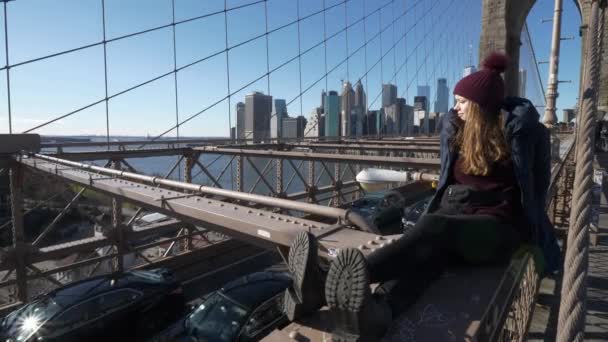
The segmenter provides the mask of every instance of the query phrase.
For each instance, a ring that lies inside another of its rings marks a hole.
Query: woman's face
[[[455,109],[457,113],[461,120],[466,121],[466,118],[469,110],[470,102],[469,100],[461,96],[457,95],[455,96],[456,100],[456,104],[454,107],[454,111]]]

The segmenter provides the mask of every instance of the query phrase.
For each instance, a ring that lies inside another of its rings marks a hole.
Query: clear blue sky
[[[229,120],[234,125],[234,105],[252,91],[258,90],[289,101],[289,115],[309,114],[320,102],[321,89],[340,90],[340,79],[362,80],[368,94],[368,105],[373,109],[378,108],[381,83],[395,82],[401,95],[411,104],[417,85],[429,84],[434,88],[437,77],[447,77],[450,89],[459,78],[469,59],[469,45],[473,46],[473,62],[477,64],[477,50],[480,27],[481,1],[475,0],[349,0],[344,4],[342,0],[270,0],[227,12],[227,24],[224,15],[224,0],[175,0],[175,21],[181,21],[208,14],[205,18],[175,25],[177,69],[226,48],[226,23],[228,28],[228,46],[232,47],[266,32],[266,18],[269,32],[302,17],[330,7],[324,18],[322,13],[275,31],[268,36],[268,46],[264,37],[230,49],[228,54],[229,72],[228,78],[226,52],[180,70],[177,74],[178,115],[180,123],[219,101],[208,110],[180,126],[181,136],[228,136]],[[75,52],[18,66],[10,69],[12,126],[14,132],[21,132],[105,98],[104,54],[103,44]],[[11,65],[70,49],[102,42],[102,0],[17,0],[7,4],[9,59]],[[107,43],[108,96],[112,96],[142,82],[170,72],[174,69],[173,28],[169,27],[144,34]],[[110,135],[157,135],[177,125],[175,79],[171,74],[108,101]],[[106,36],[107,40],[172,23],[172,0],[105,0]],[[571,0],[565,0],[563,36],[575,35],[576,40],[563,42],[560,73],[561,79],[572,80],[573,84],[560,84],[559,117],[563,108],[573,106],[576,100],[580,56],[579,17]],[[103,102],[34,131],[43,134],[77,135],[86,134],[106,135],[106,106]],[[551,23],[540,24],[540,18],[553,16],[553,0],[538,0],[529,17],[530,30],[537,56],[540,60],[546,59],[550,49]],[[0,74],[0,133],[8,132],[8,101],[5,69]],[[340,31],[327,42],[327,70],[333,70],[325,80],[325,44],[320,45],[266,76],[267,68],[273,70],[323,40],[324,33],[329,37]],[[227,0],[228,9],[257,2],[253,0]],[[0,46],[4,47],[4,25],[6,18],[0,14]],[[6,65],[6,55],[3,47],[0,52],[0,65]],[[547,81],[547,66],[541,66],[542,83]],[[228,94],[228,79],[232,96],[222,101]],[[175,129],[165,136],[176,136]],[[347,63],[338,64],[352,54]],[[310,87],[300,99],[297,95]],[[381,29],[388,28],[374,40]],[[367,40],[367,47],[357,50]],[[261,79],[244,88],[257,77]]]

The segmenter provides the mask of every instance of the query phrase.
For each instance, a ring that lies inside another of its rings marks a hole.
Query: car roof
[[[119,275],[106,275],[94,277],[75,282],[54,290],[44,295],[52,298],[59,305],[65,308],[83,300],[108,291],[126,288],[134,288],[143,290],[151,285],[150,284],[128,272],[127,272]]]
[[[254,308],[276,295],[284,291],[292,282],[291,278],[287,273],[281,272],[274,272],[266,271],[264,272],[258,272],[247,275],[232,281],[223,286],[219,291],[223,294],[242,305],[250,308]]]

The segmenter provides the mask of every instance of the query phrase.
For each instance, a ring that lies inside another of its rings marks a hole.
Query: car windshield
[[[16,341],[25,341],[39,330],[40,327],[62,309],[51,297],[45,297],[33,302],[10,314],[2,321],[2,329],[7,335],[16,339]]]
[[[229,342],[234,341],[249,313],[247,309],[227,298],[218,291],[208,298],[197,308],[189,315],[185,322],[185,327],[188,334],[202,341],[211,342]]]

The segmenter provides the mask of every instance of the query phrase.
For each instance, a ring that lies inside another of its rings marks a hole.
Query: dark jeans
[[[521,242],[521,238],[516,227],[493,216],[485,215],[452,215],[428,214],[421,217],[415,226],[404,233],[401,238],[370,254],[367,258],[371,283],[384,282],[400,279],[412,292],[418,292],[422,290],[433,280],[440,276],[447,267],[452,264],[467,265],[489,265],[507,263]],[[389,284],[380,292],[387,292],[395,284]]]

